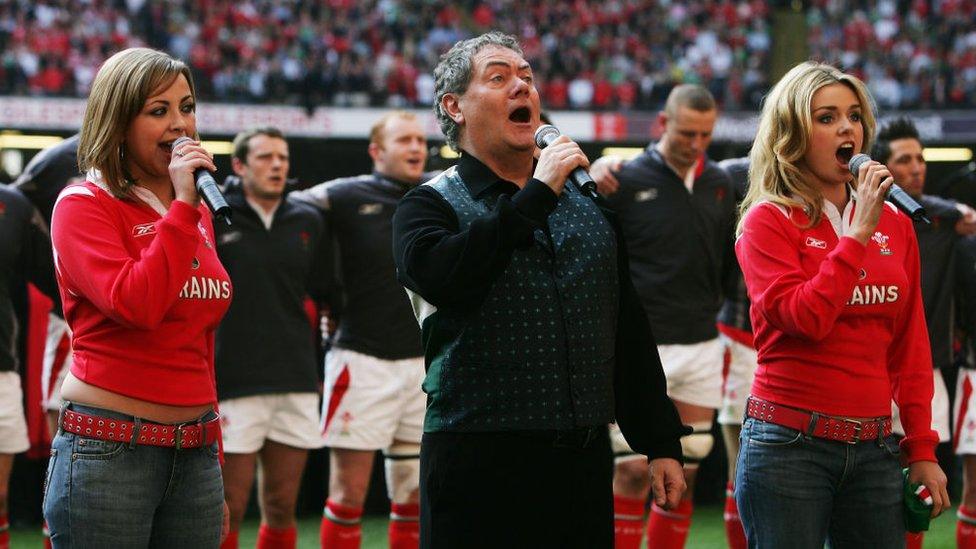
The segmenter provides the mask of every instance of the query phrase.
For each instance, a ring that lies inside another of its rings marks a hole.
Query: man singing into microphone
[[[579,147],[564,135],[543,150],[534,164],[534,131],[539,125],[540,102],[531,71],[515,38],[495,32],[457,43],[435,68],[435,113],[451,147],[462,152],[458,165],[406,195],[394,218],[394,254],[400,280],[409,289],[423,333],[427,373],[423,386],[428,398],[421,452],[421,547],[613,547],[612,460],[606,424],[616,418],[633,448],[649,457],[656,502],[667,509],[677,504],[684,490],[681,468],[680,437],[685,431],[665,391],[665,380],[646,320],[628,276],[626,254],[612,216],[566,180],[574,168],[589,164]]]

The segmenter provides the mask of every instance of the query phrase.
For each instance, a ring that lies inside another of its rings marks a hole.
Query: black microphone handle
[[[592,198],[598,197],[597,186],[595,182],[585,169],[578,167],[570,173],[570,178],[582,194]]]
[[[921,205],[898,185],[893,183],[886,193],[886,198],[912,219],[918,221],[923,221],[928,224],[932,223],[927,217],[927,213],[922,205]]]
[[[222,219],[229,225],[231,224],[231,209],[219,189],[213,176],[206,169],[197,169],[194,173],[195,186],[198,193],[215,217]]]
[[[899,209],[915,221],[922,221],[928,224],[931,223],[923,206],[922,206],[895,183],[893,183],[889,188],[885,195],[886,200],[891,202]],[[853,156],[849,162],[849,170],[854,177],[858,177],[860,167],[866,162],[871,160],[870,156],[864,153],[860,153]]]
[[[593,198],[598,197],[597,186],[595,182],[585,169],[581,167],[576,167],[570,174],[569,178],[583,195]],[[542,149],[546,148],[556,139],[561,135],[560,131],[554,126],[545,123],[536,130],[535,140],[538,148]]]

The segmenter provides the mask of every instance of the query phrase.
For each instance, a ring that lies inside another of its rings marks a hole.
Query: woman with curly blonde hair
[[[829,65],[809,62],[796,66],[783,77],[766,98],[750,158],[750,189],[743,203],[736,250],[749,293],[759,363],[741,434],[735,494],[750,547],[822,548],[826,539],[832,547],[901,547],[904,543],[900,452],[908,458],[910,481],[923,483],[933,495],[933,517],[949,506],[945,477],[934,457],[938,439],[931,427],[932,369],[919,286],[919,256],[912,221],[884,200],[893,180],[884,165],[867,161],[853,178],[848,166],[853,155],[868,150],[875,128],[872,100],[862,81]],[[906,435],[899,446],[891,433],[891,399],[901,408]]]

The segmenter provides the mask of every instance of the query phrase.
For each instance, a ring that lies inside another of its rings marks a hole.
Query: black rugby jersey
[[[269,229],[247,201],[236,177],[230,177],[225,193],[229,205],[233,210],[233,224],[214,223],[217,253],[234,286],[233,300],[216,333],[215,358],[218,398],[223,399],[270,393],[318,392],[317,342],[303,307],[306,294],[321,303],[325,298],[324,277],[320,272],[324,268],[323,227],[321,217],[315,209],[286,195],[275,211]]]
[[[50,227],[52,213],[57,197],[67,184],[74,179],[82,178],[77,161],[77,154],[79,135],[76,134],[55,145],[43,150],[32,158],[23,171],[12,184],[27,198],[40,213],[46,225]],[[56,292],[52,297],[53,305],[52,313],[63,316],[60,295]],[[54,276],[53,271],[50,276]]]
[[[670,168],[652,143],[644,152],[622,166],[616,177],[620,184],[619,190],[606,198],[618,214],[629,254],[631,277],[643,304],[658,344],[689,344],[717,338],[716,320],[733,267],[734,247],[735,200],[728,175],[707,157],[690,193],[681,178]]]
[[[291,196],[314,205],[324,212],[326,237],[331,245],[330,289],[332,313],[340,320],[333,345],[386,360],[395,360],[423,356],[420,331],[406,293],[397,280],[392,253],[392,218],[399,201],[414,185],[389,178],[377,172],[367,175],[331,180],[302,191],[293,192]],[[425,174],[424,181],[436,174]]]
[[[18,338],[19,324],[15,310],[15,299],[23,300],[26,282],[31,282],[52,299],[58,292],[54,274],[50,236],[41,215],[20,191],[5,185],[0,185],[0,371],[13,371],[18,369]]]
[[[32,158],[21,174],[13,183],[31,202],[40,212],[46,223],[50,226],[52,211],[57,197],[70,180],[83,176],[79,171],[77,160],[77,153],[79,137],[77,134],[57,144],[42,151]]]
[[[913,222],[918,241],[921,270],[921,290],[932,355],[933,368],[949,367],[952,363],[953,315],[954,294],[957,288],[955,260],[957,244],[960,238],[955,229],[955,224],[961,217],[956,201],[929,195],[923,195],[918,199],[933,223],[929,224],[919,221]]]
[[[751,333],[752,329],[749,314],[750,304],[742,273],[737,259],[733,258],[726,293],[726,297],[719,312],[718,323],[742,331]],[[749,161],[748,157],[723,160],[718,163],[719,167],[726,171],[730,178],[735,197],[736,204],[742,203],[748,188],[748,175]]]

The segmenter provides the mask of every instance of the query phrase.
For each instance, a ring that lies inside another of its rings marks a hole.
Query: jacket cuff
[[[650,449],[647,455],[648,462],[655,459],[662,458],[671,458],[676,460],[683,465],[683,454],[679,438],[665,441],[656,441]]]
[[[547,185],[532,177],[524,187],[512,196],[511,201],[520,214],[540,225],[544,225],[548,217],[556,208],[558,197]]]

